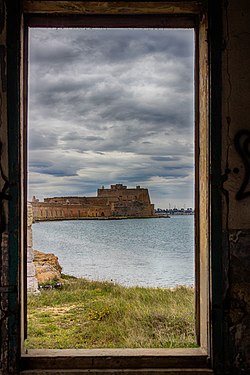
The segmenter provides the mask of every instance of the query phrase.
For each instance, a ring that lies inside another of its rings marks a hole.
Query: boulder
[[[34,262],[36,270],[36,276],[39,284],[46,283],[59,280],[61,278],[61,274],[62,268],[59,263],[58,258],[58,257],[51,253],[46,254],[40,251],[34,250]]]

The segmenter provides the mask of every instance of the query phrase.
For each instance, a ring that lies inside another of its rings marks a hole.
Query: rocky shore
[[[57,281],[61,279],[61,274],[62,268],[60,264],[59,265],[58,257],[56,256],[52,253],[47,253],[47,254],[37,250],[34,250],[34,263],[36,271],[36,277],[38,281],[39,284],[44,284],[54,282],[52,281]]]

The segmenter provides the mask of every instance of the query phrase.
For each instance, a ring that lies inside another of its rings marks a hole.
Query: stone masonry
[[[27,209],[27,292],[30,293],[36,293],[38,290],[38,282],[36,276],[36,271],[34,263],[34,254],[32,236],[32,225],[33,221],[32,206],[29,202],[28,204]]]
[[[35,221],[52,220],[78,219],[81,218],[108,218],[131,217],[154,217],[154,205],[151,203],[148,189],[138,186],[135,188],[128,188],[122,184],[117,184],[115,185],[111,185],[110,189],[106,189],[103,187],[97,191],[97,197],[79,197],[75,196],[61,197],[45,198],[44,202],[40,202],[34,196],[32,200],[33,216]]]

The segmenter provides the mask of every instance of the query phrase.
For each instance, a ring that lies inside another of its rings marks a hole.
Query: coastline
[[[41,218],[33,220],[33,223],[49,221],[71,221],[80,220],[78,221],[87,220],[102,220],[119,220],[138,219],[147,219],[164,218],[168,218],[165,216],[145,216],[141,217],[135,216],[120,216],[114,217],[116,216],[112,216],[108,217],[80,217],[60,218]]]
[[[159,286],[190,285],[194,284],[193,275],[193,217],[186,217],[180,216],[166,220],[158,217],[158,220],[124,219],[123,218],[101,221],[90,219],[82,220],[38,221],[33,226],[34,248],[48,252],[52,252],[58,256],[64,273],[78,277],[88,277],[93,280],[108,280],[112,279],[126,285],[155,285]],[[175,273],[174,269],[179,270]]]

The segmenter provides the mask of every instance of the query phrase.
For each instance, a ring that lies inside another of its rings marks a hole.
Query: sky
[[[149,189],[151,201],[157,207],[163,208],[176,207],[194,207],[194,68],[194,30],[140,29],[30,29],[29,42],[28,156],[29,160],[28,173],[28,196],[30,200],[33,195],[39,198],[70,195],[95,196],[97,189],[104,185],[106,189],[112,184],[121,183],[131,188],[137,185]]]

